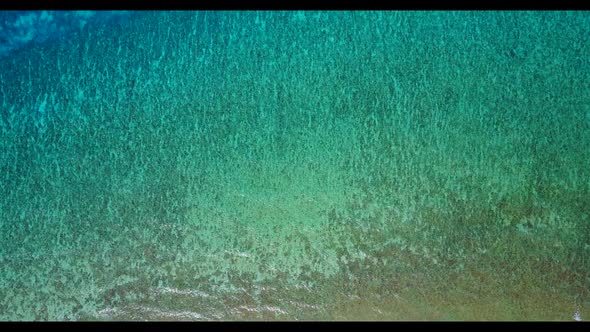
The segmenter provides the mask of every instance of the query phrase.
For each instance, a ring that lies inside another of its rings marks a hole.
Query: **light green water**
[[[66,42],[32,47],[0,61],[1,84],[0,159],[0,320],[572,320],[576,310],[583,319],[590,316],[590,149],[590,43],[590,15],[584,12],[144,12],[114,26],[102,27],[90,24]]]

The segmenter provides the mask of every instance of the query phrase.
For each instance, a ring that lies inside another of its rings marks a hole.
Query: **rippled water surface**
[[[135,12],[109,25],[89,21],[66,40],[33,44],[0,59],[0,320],[584,320],[590,318],[590,149],[590,44],[584,42],[590,32],[590,14],[582,12],[249,12]]]

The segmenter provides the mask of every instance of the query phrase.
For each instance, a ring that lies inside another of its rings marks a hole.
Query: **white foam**
[[[580,308],[578,307],[574,313],[572,318],[576,321],[583,321],[582,316],[581,318]]]
[[[210,297],[210,295],[204,292],[197,290],[183,289],[179,289],[171,287],[163,287],[165,288],[160,288],[155,291],[158,293],[165,293],[172,294],[183,295],[202,298]]]

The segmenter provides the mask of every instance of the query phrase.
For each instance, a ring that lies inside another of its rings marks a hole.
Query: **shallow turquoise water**
[[[569,320],[589,317],[590,183],[590,165],[589,51],[587,39],[590,15],[577,12],[145,12],[110,26],[88,24],[65,42],[34,45],[1,60],[1,114],[0,319],[7,320],[497,320]]]

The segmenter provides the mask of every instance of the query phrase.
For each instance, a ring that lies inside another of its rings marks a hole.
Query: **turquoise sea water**
[[[590,13],[582,12],[249,12],[141,12],[110,25],[90,22],[63,41],[29,45],[0,60],[0,320],[569,320],[590,318],[590,47]]]

